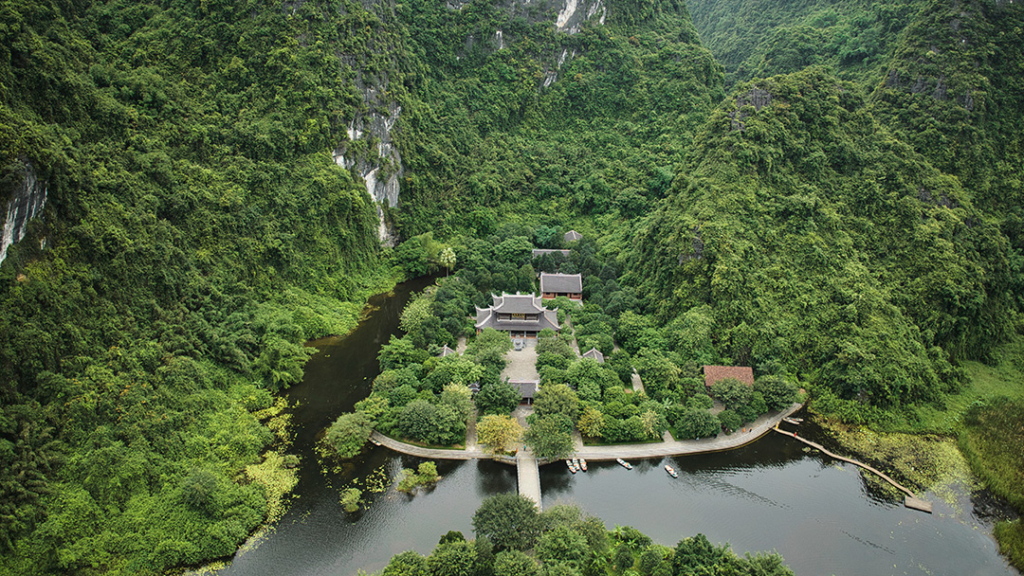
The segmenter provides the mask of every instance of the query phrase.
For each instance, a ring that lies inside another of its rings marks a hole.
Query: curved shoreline
[[[658,443],[636,444],[622,444],[602,446],[583,446],[578,448],[574,455],[595,461],[615,460],[617,458],[629,458],[638,459],[701,454],[735,449],[756,441],[766,434],[780,422],[804,406],[799,403],[794,403],[788,408],[780,412],[766,414],[758,418],[746,431],[697,440],[676,440]],[[454,450],[425,448],[406,443],[383,435],[375,431],[370,435],[370,441],[379,446],[384,446],[396,452],[422,458],[456,460],[489,459],[512,465],[516,464],[515,458],[503,457],[495,457],[478,448],[466,450]]]

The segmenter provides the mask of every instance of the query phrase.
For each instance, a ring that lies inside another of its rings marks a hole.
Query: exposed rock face
[[[388,112],[386,116],[379,111],[380,92],[386,90],[386,80],[380,90],[374,85],[362,87],[363,95],[369,109],[374,110],[366,114],[359,114],[349,123],[348,134],[350,142],[361,140],[369,140],[377,144],[368,151],[353,157],[346,157],[348,146],[344,145],[334,151],[334,158],[336,163],[346,168],[355,168],[360,177],[364,179],[367,193],[376,204],[380,222],[378,235],[381,242],[389,246],[394,245],[394,236],[390,226],[386,221],[382,205],[386,203],[390,208],[398,205],[400,191],[400,179],[404,172],[400,152],[392,140],[392,134],[401,112],[401,106],[392,101],[386,104]]]
[[[557,30],[570,34],[575,34],[579,32],[584,24],[595,19],[598,24],[604,24],[607,16],[607,8],[604,4],[604,0],[557,0],[554,4],[558,11],[555,23]],[[563,49],[554,65],[546,67],[541,86],[545,88],[553,84],[558,79],[558,72],[567,61],[571,61],[577,54],[575,50]]]
[[[592,19],[597,18],[600,24],[604,23],[607,13],[607,9],[604,5],[603,0],[561,0],[562,5],[556,18],[556,26],[558,30],[572,34],[579,33],[584,23]]]
[[[46,202],[47,192],[45,183],[38,180],[32,164],[26,160],[21,168],[15,176],[15,183],[7,204],[7,208],[3,225],[2,240],[0,240],[0,264],[6,257],[8,248],[13,244],[21,240],[25,235],[28,223],[31,219],[41,214]]]
[[[772,103],[772,96],[768,91],[755,87],[745,94],[738,97],[736,109],[728,114],[732,120],[732,129],[741,131],[745,129],[743,121],[747,116],[742,109],[746,106],[753,106],[756,111]]]
[[[362,95],[364,104],[363,111],[355,113],[348,126],[348,141],[333,151],[335,163],[347,169],[354,169],[364,181],[368,195],[375,204],[379,219],[378,238],[383,245],[394,246],[395,234],[385,215],[383,205],[393,208],[398,205],[400,193],[400,181],[404,172],[400,151],[394,143],[392,135],[401,114],[401,106],[388,93],[389,77],[387,71],[368,75],[361,70],[359,59],[353,56],[342,56],[342,61],[356,72],[355,85]],[[371,11],[394,11],[393,3],[386,0],[364,0],[364,7]],[[373,145],[364,150],[350,144],[361,140],[368,141]]]

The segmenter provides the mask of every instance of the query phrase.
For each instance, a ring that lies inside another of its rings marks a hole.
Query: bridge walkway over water
[[[676,440],[654,443],[595,446],[577,446],[576,456],[592,461],[646,458],[655,458],[715,452],[732,449],[751,443],[770,431],[784,418],[797,411],[803,405],[794,404],[784,411],[762,416],[739,432],[729,435],[693,440]],[[535,456],[522,448],[515,458],[491,456],[474,442],[465,450],[429,448],[409,444],[383,435],[374,431],[369,439],[376,445],[383,446],[400,453],[428,459],[469,460],[487,458],[517,466],[519,493],[529,498],[541,506],[541,490],[539,476],[539,464]]]
[[[539,465],[534,455],[527,450],[520,450],[517,455],[516,459],[518,482],[518,490],[519,494],[528,498],[535,502],[539,512],[542,508],[541,503],[541,488],[539,474]]]

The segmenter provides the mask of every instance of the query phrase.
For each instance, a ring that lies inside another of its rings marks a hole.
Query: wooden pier
[[[835,459],[855,465],[871,472],[875,474],[895,487],[906,494],[905,503],[906,507],[930,513],[932,513],[932,503],[918,498],[912,491],[901,485],[884,473],[868,465],[852,459],[838,455],[828,450],[819,444],[799,436],[795,433],[789,432],[775,427],[774,430],[781,434],[789,436],[810,446]]]

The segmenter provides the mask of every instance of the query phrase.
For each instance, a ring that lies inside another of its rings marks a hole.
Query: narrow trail
[[[819,444],[797,435],[797,433],[789,432],[776,427],[772,429],[781,434],[791,437],[804,443],[813,448],[818,450],[832,458],[852,464],[869,471],[875,474],[895,487],[906,494],[905,506],[930,513],[932,512],[932,504],[924,500],[920,499],[910,490],[898,483],[893,479],[884,473],[868,465],[853,459],[841,456],[830,451]]]

